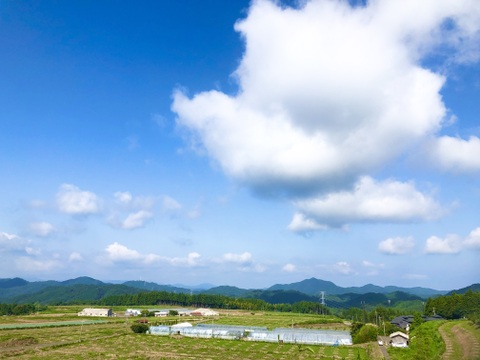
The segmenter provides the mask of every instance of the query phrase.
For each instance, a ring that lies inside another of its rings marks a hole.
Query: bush
[[[365,324],[359,330],[354,336],[353,334],[353,343],[357,344],[364,343],[372,341],[376,341],[378,333],[378,331],[377,327],[373,325]]]
[[[131,330],[135,333],[145,333],[149,330],[149,326],[145,324],[136,323],[136,324],[131,325]]]

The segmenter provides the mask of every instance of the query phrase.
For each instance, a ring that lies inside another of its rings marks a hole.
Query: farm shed
[[[407,347],[408,345],[409,335],[399,331],[390,334],[390,343],[392,347]]]
[[[113,316],[112,310],[111,309],[91,308],[85,308],[80,312],[79,311],[78,316],[95,316],[108,317]]]

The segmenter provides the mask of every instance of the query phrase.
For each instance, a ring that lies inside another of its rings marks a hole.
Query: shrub
[[[372,341],[376,341],[378,333],[378,330],[376,326],[367,324],[362,326],[359,330],[353,337],[353,343],[357,344],[362,343],[364,343]]]
[[[136,323],[131,325],[131,330],[135,333],[145,333],[149,330],[149,326],[145,324]]]

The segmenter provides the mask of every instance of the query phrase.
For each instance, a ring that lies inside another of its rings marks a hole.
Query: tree
[[[131,330],[135,333],[145,333],[149,330],[149,326],[145,324],[136,323],[131,325]]]

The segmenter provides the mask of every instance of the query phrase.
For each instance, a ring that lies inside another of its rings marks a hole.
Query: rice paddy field
[[[126,318],[121,316],[114,318],[79,318],[75,313],[81,309],[77,307],[51,308],[48,313],[28,316],[7,316],[0,318],[0,358],[31,359],[210,359],[214,360],[227,359],[286,359],[383,359],[377,345],[371,344],[359,346],[324,346],[252,342],[240,340],[198,339],[179,336],[158,336],[146,334],[134,334],[129,327],[139,318]],[[213,319],[198,319],[198,321],[209,323],[260,326],[265,326],[269,328],[282,327],[319,328],[344,330],[349,328],[338,319],[324,316],[261,312],[257,313],[231,311]],[[171,318],[164,319],[148,318],[152,323],[171,322]],[[120,315],[123,309],[114,309]]]

